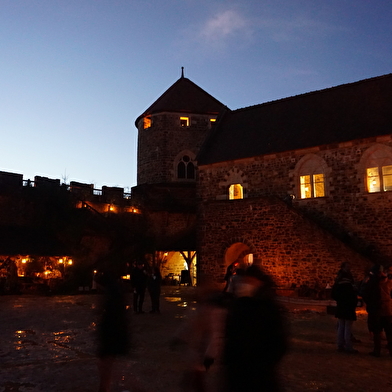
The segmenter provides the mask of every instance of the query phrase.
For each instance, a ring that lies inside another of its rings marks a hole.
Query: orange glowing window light
[[[143,118],[143,128],[146,129],[151,127],[152,123],[151,116],[147,116]]]
[[[180,117],[180,125],[183,127],[188,127],[189,125],[189,117]]]

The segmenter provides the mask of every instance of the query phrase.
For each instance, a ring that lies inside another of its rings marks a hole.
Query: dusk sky
[[[382,0],[245,0],[238,1],[192,0],[0,0],[0,130],[2,137],[0,170],[22,174],[25,180],[39,175],[67,182],[76,181],[92,184],[98,189],[103,185],[129,188],[136,185],[137,131],[134,123],[137,117],[180,77],[182,65],[187,77],[231,109],[235,109],[385,74],[392,73],[392,1]]]

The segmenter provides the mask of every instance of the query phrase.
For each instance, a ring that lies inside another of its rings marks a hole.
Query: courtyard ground
[[[87,294],[68,296],[0,296],[0,392],[96,392],[98,388],[98,377],[95,353],[95,328],[99,313],[100,295]],[[354,325],[355,337],[363,342],[356,345],[359,354],[337,353],[335,341],[335,318],[327,314],[325,303],[294,303],[282,302],[286,308],[290,327],[291,349],[282,362],[280,369],[282,383],[287,392],[317,391],[322,392],[383,392],[392,391],[392,359],[384,350],[382,358],[375,358],[368,355],[373,347],[366,326],[366,314],[361,310]],[[186,314],[195,307],[193,288],[165,286],[162,294],[161,315],[148,314],[150,299],[146,298],[146,314],[131,316],[133,349],[131,356],[117,360],[112,387],[112,392],[180,392],[179,382],[186,367],[185,347],[172,351],[169,347],[170,340],[183,322]],[[216,391],[219,380],[219,364],[214,364],[207,375],[211,391]]]

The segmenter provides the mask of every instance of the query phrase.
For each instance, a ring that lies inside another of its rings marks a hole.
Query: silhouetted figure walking
[[[144,267],[144,263],[142,261],[138,261],[136,267],[132,269],[131,276],[131,283],[133,290],[133,306],[134,312],[139,314],[143,313],[143,306],[148,277],[147,272]]]
[[[151,303],[151,312],[149,313],[160,313],[160,298],[162,278],[160,271],[158,267],[154,267],[152,273],[149,275],[147,283],[147,287],[150,295]]]
[[[109,392],[110,388],[113,366],[117,356],[128,354],[130,345],[130,335],[128,317],[126,310],[126,304],[125,291],[121,279],[111,272],[107,272],[98,279],[98,284],[104,288],[104,296],[101,319],[98,325],[98,367],[100,378],[99,392]]]
[[[280,391],[280,385],[277,374],[277,366],[287,349],[287,340],[285,324],[280,308],[275,301],[275,295],[272,280],[256,266],[252,266],[247,269],[245,276],[241,277],[241,287],[237,289],[238,296],[234,298],[227,317],[225,344],[223,358],[225,369],[225,392],[275,392]]]
[[[187,345],[186,353],[184,359],[188,364],[187,368],[181,381],[181,390],[185,392],[207,392],[207,372],[216,360],[220,360],[224,337],[224,328],[227,311],[226,302],[226,298],[223,293],[207,285],[197,288],[197,302],[195,310],[188,311],[188,315],[181,327],[177,332],[171,343],[171,347],[174,348],[182,343]]]

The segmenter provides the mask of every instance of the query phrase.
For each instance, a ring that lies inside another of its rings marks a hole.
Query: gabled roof
[[[228,110],[216,125],[214,130],[205,143],[197,159],[199,165],[207,164],[287,151],[337,143],[386,134],[392,134],[392,74],[382,76],[296,96],[233,111]]]
[[[209,94],[190,80],[182,76],[157,99],[145,112],[136,119],[135,123],[137,128],[139,120],[147,115],[164,112],[179,112],[199,114],[217,114],[225,108],[223,104]]]

